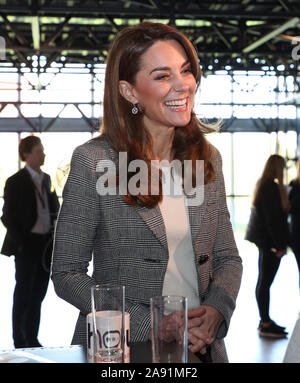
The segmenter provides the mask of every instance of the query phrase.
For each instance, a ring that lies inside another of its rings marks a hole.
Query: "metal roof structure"
[[[0,0],[0,60],[2,42],[2,67],[5,67],[4,62],[20,70],[25,68],[39,74],[45,72],[54,65],[59,65],[64,68],[69,65],[80,63],[89,68],[105,62],[110,43],[117,32],[125,26],[145,21],[153,21],[162,22],[174,26],[186,34],[197,49],[202,70],[205,76],[221,70],[229,74],[239,71],[273,71],[278,76],[294,78],[293,98],[287,98],[285,102],[298,106],[297,92],[299,91],[300,49],[300,0],[216,0],[212,1],[192,0],[69,0]],[[0,130],[10,130],[9,125],[18,130],[35,128],[42,130],[52,122],[45,120],[43,127],[28,119],[20,122],[21,114],[17,123],[16,118],[0,122]],[[234,127],[235,119],[231,119],[227,129],[250,130],[273,130],[273,121],[239,121],[239,128]],[[291,129],[299,131],[296,119],[277,124],[277,129]],[[95,129],[98,124],[97,120],[85,116],[84,120],[88,129]],[[66,121],[62,121],[59,129],[65,130]],[[0,98],[0,113],[5,103]],[[80,129],[79,120],[72,127]]]
[[[6,40],[7,58],[16,65],[23,61],[30,66],[28,55],[40,54],[47,57],[47,67],[52,61],[59,60],[62,55],[67,57],[67,62],[104,62],[110,42],[118,30],[125,26],[147,20],[163,22],[175,26],[186,34],[196,46],[203,69],[208,71],[208,66],[212,64],[214,58],[218,58],[218,64],[214,63],[214,70],[230,65],[235,69],[258,69],[265,64],[276,67],[282,63],[287,71],[294,71],[289,66],[293,64],[291,39],[297,36],[300,40],[300,4],[298,0],[249,0],[233,1],[216,0],[212,1],[190,0],[175,1],[169,0],[104,0],[1,0],[0,5],[0,14],[2,19],[0,33]]]

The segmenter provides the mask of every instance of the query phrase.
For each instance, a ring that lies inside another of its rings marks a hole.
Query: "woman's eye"
[[[155,79],[155,80],[159,80],[163,79],[168,78],[168,75],[166,74],[162,75],[158,75]]]

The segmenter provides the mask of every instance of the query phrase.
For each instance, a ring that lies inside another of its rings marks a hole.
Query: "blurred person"
[[[296,177],[290,184],[289,200],[291,205],[290,214],[291,219],[290,224],[290,234],[291,246],[295,256],[298,267],[299,273],[300,275],[300,160],[298,160],[297,169],[297,173]]]
[[[187,295],[189,302],[189,351],[197,353],[208,361],[223,362],[228,361],[224,342],[240,285],[242,266],[234,238],[227,207],[220,153],[204,137],[212,128],[200,122],[193,111],[194,96],[201,76],[197,54],[190,41],[180,32],[166,25],[155,23],[143,23],[120,31],[112,44],[107,61],[104,96],[104,114],[101,135],[75,149],[72,159],[69,176],[63,192],[63,201],[56,228],[52,270],[52,278],[57,294],[80,310],[72,343],[86,345],[86,315],[91,312],[91,286],[98,284],[125,284],[126,311],[130,313],[130,336],[132,342],[147,341],[150,335],[150,298],[159,295]],[[193,180],[197,177],[196,160],[204,160],[204,201],[193,206],[194,198],[184,193],[182,184],[177,185],[182,193],[176,196],[167,191],[165,180],[169,177],[174,187],[175,177],[170,166],[159,166],[159,187],[152,192],[152,160],[169,164],[176,159],[182,164],[186,160],[193,160]],[[146,188],[146,193],[121,189],[136,183],[137,169],[131,170],[135,160],[146,167],[145,177],[139,183]],[[118,186],[116,193],[100,193],[98,186],[102,178],[105,166],[113,167],[114,163],[120,171],[107,175],[107,184]],[[93,257],[93,276],[87,274],[88,266]],[[128,182],[123,183],[124,170]]]
[[[287,219],[289,210],[289,204],[287,191],[283,181],[285,162],[284,158],[276,154],[270,156],[266,163],[261,176],[257,182],[253,196],[251,212],[245,238],[249,241],[255,243],[259,251],[259,273],[256,288],[256,296],[260,317],[260,321],[258,329],[260,336],[272,338],[281,338],[287,335],[285,328],[276,324],[269,316],[270,294],[270,288],[279,267],[281,259],[286,253],[289,242],[289,236],[288,223]]]
[[[34,347],[39,347],[38,334],[40,319],[41,305],[47,290],[50,272],[53,231],[53,225],[57,215],[59,204],[55,191],[51,191],[51,181],[49,175],[41,171],[40,167],[44,164],[45,154],[40,138],[33,136],[28,136],[19,142],[19,153],[21,160],[26,162],[26,166],[6,180],[4,192],[4,201],[2,221],[7,230],[1,253],[8,256],[15,255],[16,282],[13,299],[13,336],[15,348]]]

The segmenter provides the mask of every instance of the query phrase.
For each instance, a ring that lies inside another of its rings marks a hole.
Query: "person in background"
[[[101,135],[75,149],[71,162],[70,173],[63,192],[63,201],[56,228],[52,268],[52,278],[57,294],[80,310],[72,343],[86,345],[86,317],[91,311],[91,286],[98,284],[125,284],[126,310],[130,315],[130,336],[132,342],[148,341],[150,332],[150,298],[159,295],[187,295],[189,302],[189,350],[203,356],[206,361],[223,362],[228,361],[223,338],[227,333],[241,280],[242,266],[234,238],[227,207],[220,153],[204,137],[212,129],[199,121],[193,111],[194,97],[201,76],[198,57],[193,46],[186,36],[167,25],[156,23],[143,23],[120,31],[112,44],[107,61],[104,96],[104,112]],[[177,185],[178,196],[168,191],[168,185],[172,191],[176,178],[169,163],[176,158],[181,165],[188,159],[193,165],[191,173],[194,181],[201,170],[196,168],[196,160],[203,160],[204,199],[196,202],[179,181]],[[138,168],[132,169],[136,159],[144,170],[140,182]],[[152,190],[155,170],[159,173],[159,185]],[[117,173],[103,174],[105,166],[116,169]],[[93,277],[87,274],[88,266],[93,257]],[[101,180],[106,177],[108,186],[106,192]],[[158,161],[160,167],[152,166],[151,160]],[[166,166],[161,166],[164,159]]]
[[[44,163],[45,156],[43,146],[40,139],[35,136],[28,136],[20,141],[19,148],[19,153],[21,160],[26,162],[25,167],[9,178],[5,183],[3,214],[1,219],[7,231],[2,248],[1,253],[8,256],[15,255],[16,282],[13,299],[13,336],[15,348],[34,347],[39,347],[38,334],[40,319],[41,305],[47,290],[50,272],[53,231],[53,226],[59,207],[59,203],[55,191],[51,191],[51,185],[50,176],[42,172],[40,168]]]
[[[297,173],[296,177],[290,184],[289,200],[291,205],[290,214],[291,219],[290,224],[290,233],[291,247],[294,253],[298,267],[299,273],[300,276],[300,160],[298,160],[297,169]],[[300,279],[299,282],[300,284]]]
[[[256,290],[256,296],[260,317],[260,321],[258,329],[261,337],[280,338],[287,336],[285,328],[276,324],[269,316],[270,294],[270,288],[279,267],[281,259],[286,253],[289,242],[289,232],[287,219],[289,210],[289,204],[287,191],[283,183],[283,179],[285,164],[284,158],[275,154],[270,156],[266,163],[262,174],[256,184],[253,197],[250,217],[245,238],[251,242],[255,243],[259,251],[259,272]]]

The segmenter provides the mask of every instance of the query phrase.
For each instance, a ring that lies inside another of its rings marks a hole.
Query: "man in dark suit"
[[[43,147],[40,138],[33,136],[29,136],[20,141],[19,148],[20,158],[26,162],[26,166],[11,177],[7,179],[4,191],[4,199],[3,214],[1,219],[7,230],[1,253],[8,256],[15,255],[16,283],[13,300],[13,332],[14,344],[16,348],[31,347],[37,347],[41,346],[37,338],[39,328],[41,304],[46,294],[49,280],[52,246],[52,239],[53,227],[59,207],[59,203],[55,191],[51,191],[51,183],[50,176],[42,172],[40,168],[44,163],[45,156]]]

